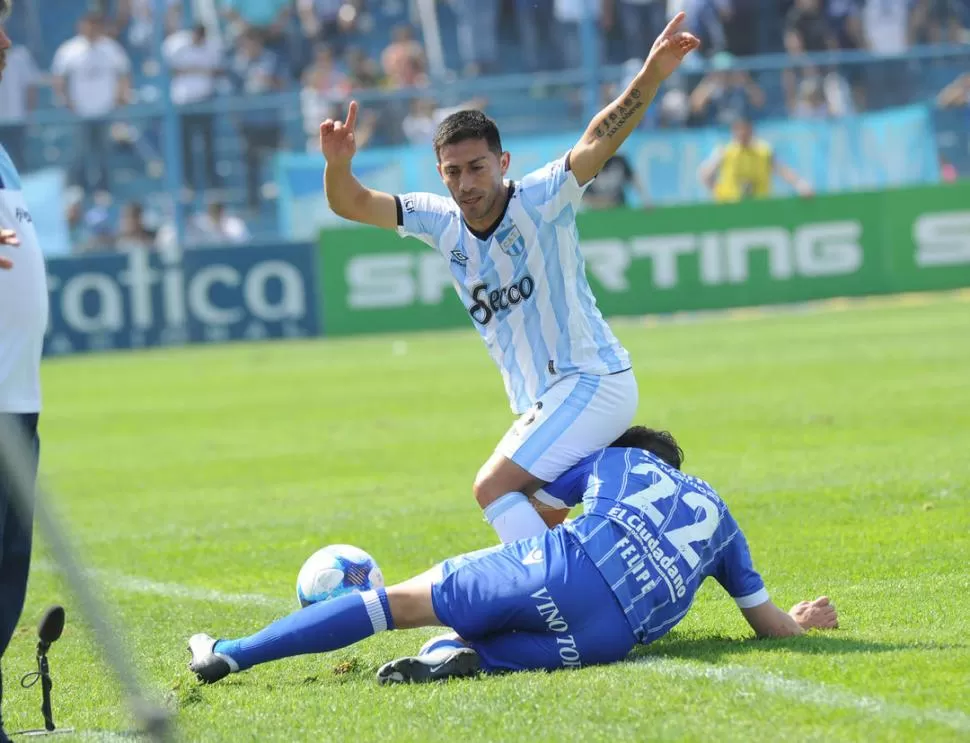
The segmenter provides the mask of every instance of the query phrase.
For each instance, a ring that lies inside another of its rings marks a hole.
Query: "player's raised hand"
[[[350,162],[356,152],[355,132],[358,110],[358,105],[356,101],[351,101],[345,121],[327,119],[320,126],[320,147],[322,153],[329,164],[345,164]]]
[[[670,22],[654,43],[646,62],[646,67],[650,70],[661,80],[666,79],[678,68],[686,56],[700,46],[700,40],[689,32],[681,28],[686,18],[686,12],[680,11]]]
[[[804,601],[792,607],[789,613],[802,628],[806,630],[815,628],[822,629],[829,629],[838,628],[838,618],[835,606],[828,597],[822,596],[813,601]]]
[[[14,230],[0,229],[0,246],[8,246],[15,247],[19,245],[19,240]],[[7,270],[13,268],[13,261],[0,255],[0,270]]]

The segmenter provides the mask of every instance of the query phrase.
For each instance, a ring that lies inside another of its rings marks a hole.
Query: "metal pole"
[[[39,484],[34,487],[30,470],[25,464],[33,459],[30,448],[19,428],[12,424],[10,415],[0,415],[0,470],[7,474],[15,517],[24,521],[32,506],[37,525],[45,537],[55,560],[77,598],[81,611],[89,623],[109,665],[117,676],[134,716],[141,724],[144,732],[156,741],[170,741],[173,733],[168,712],[151,701],[145,693],[134,669],[133,656],[124,643],[124,635],[110,619],[108,610],[94,590],[66,533],[50,507],[48,497]]]
[[[161,88],[160,98],[163,105],[162,134],[162,151],[164,162],[165,186],[173,201],[173,216],[177,245],[181,245],[184,238],[184,211],[180,196],[184,179],[182,171],[181,146],[182,133],[180,116],[171,99],[171,77],[163,56],[163,46],[165,38],[165,20],[167,12],[167,0],[153,0],[153,16],[154,48],[159,60],[159,84]]]

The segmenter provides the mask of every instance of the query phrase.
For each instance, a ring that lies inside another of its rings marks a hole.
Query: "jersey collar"
[[[507,213],[510,204],[515,192],[515,181],[510,181],[508,185],[505,205],[501,213],[489,228],[484,231],[480,231],[473,229],[465,220],[462,214],[462,222],[468,231],[480,241],[488,241],[501,224]]]

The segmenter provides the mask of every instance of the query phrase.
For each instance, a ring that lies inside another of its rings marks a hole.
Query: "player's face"
[[[504,205],[503,199],[505,194],[504,177],[509,166],[510,156],[507,152],[497,155],[489,149],[485,139],[470,139],[442,147],[439,153],[438,169],[444,183],[459,206],[467,222],[474,227],[487,228],[497,217]]]
[[[733,128],[735,139],[743,146],[748,146],[752,140],[753,130],[751,124],[745,121],[735,123]]]

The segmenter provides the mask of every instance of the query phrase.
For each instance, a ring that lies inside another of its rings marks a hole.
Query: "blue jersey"
[[[584,191],[567,165],[567,155],[522,178],[521,182],[508,184],[507,207],[497,226],[488,234],[478,233],[466,226],[458,206],[451,198],[427,193],[410,193],[397,196],[399,235],[416,237],[437,250],[449,264],[455,289],[499,369],[514,413],[524,413],[554,384],[565,376],[580,373],[603,375],[630,369],[630,358],[602,317],[587,281],[575,217]]]
[[[583,502],[585,513],[565,528],[574,535],[611,588],[639,642],[649,643],[664,635],[685,616],[703,579],[713,576],[743,609],[756,606],[769,600],[762,578],[753,567],[746,539],[725,504],[709,484],[667,465],[651,453],[638,449],[607,448],[585,459],[543,489],[570,506]]]

